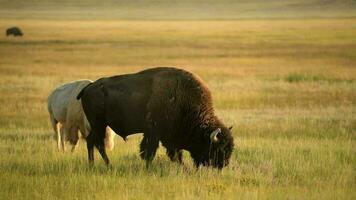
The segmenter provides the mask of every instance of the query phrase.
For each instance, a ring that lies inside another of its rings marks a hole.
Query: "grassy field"
[[[3,33],[7,27],[15,25],[23,29],[26,36],[19,38],[0,36],[0,199],[212,199],[356,199],[356,18],[349,16],[347,10],[355,7],[340,3],[328,18],[312,17],[306,11],[305,18],[286,18],[281,12],[265,17],[263,10],[254,15],[248,13],[244,16],[234,15],[223,9],[230,20],[223,20],[212,15],[205,17],[190,15],[174,20],[161,20],[151,17],[134,20],[140,14],[110,17],[99,13],[97,18],[80,13],[76,15],[64,4],[56,11],[67,10],[67,16],[56,15],[54,3],[46,4],[47,10],[37,5],[39,1],[30,1],[26,3],[2,1],[0,29]],[[89,78],[94,80],[100,77],[135,72],[153,66],[177,66],[191,71],[202,77],[211,89],[217,114],[228,125],[234,125],[235,149],[229,166],[221,172],[206,168],[195,170],[186,151],[183,166],[170,162],[161,147],[150,169],[145,169],[145,164],[139,157],[137,148],[142,135],[130,136],[127,143],[117,136],[115,149],[108,153],[114,167],[108,170],[96,151],[95,168],[88,168],[85,142],[81,141],[75,153],[57,151],[47,113],[46,99],[51,90],[60,84],[77,79]],[[14,13],[16,9],[27,12]]]
[[[57,19],[126,19],[165,20],[193,20],[191,19],[206,20],[217,19],[222,20],[231,19],[272,18],[295,18],[316,17],[320,18],[339,17],[356,17],[356,2],[353,0],[270,0],[266,1],[262,0],[108,0],[104,1],[100,0],[78,0],[74,1],[70,0],[0,0],[0,18],[7,18],[25,19],[32,18],[40,19],[44,18]]]

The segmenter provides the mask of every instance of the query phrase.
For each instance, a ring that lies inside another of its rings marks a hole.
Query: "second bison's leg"
[[[147,166],[148,166],[155,156],[159,144],[159,140],[155,137],[150,135],[144,134],[144,136],[141,142],[140,147],[140,155],[142,159],[146,160],[146,162]]]
[[[57,126],[58,122],[59,121],[55,120],[52,114],[50,114],[50,120],[52,127],[54,131],[54,133],[53,137],[56,141],[57,139],[57,135],[59,134],[57,134],[59,130]]]
[[[167,151],[166,152],[168,157],[169,157],[171,161],[176,162],[182,163],[182,150],[173,149],[167,148]]]
[[[71,152],[75,152],[74,151],[78,143],[79,138],[79,134],[78,133],[79,129],[76,127],[72,127],[70,130],[70,142],[72,146]]]
[[[60,124],[59,129],[60,141],[59,139],[61,147],[63,151],[67,151],[66,150],[65,144],[67,131],[66,128],[66,124],[64,123],[62,124]]]
[[[57,144],[58,151],[59,150],[61,150],[61,132],[60,134],[61,130],[62,124],[58,122],[56,125],[56,133],[55,137]]]

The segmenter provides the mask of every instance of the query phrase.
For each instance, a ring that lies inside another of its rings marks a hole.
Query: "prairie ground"
[[[65,19],[16,18],[9,17],[0,21],[0,31],[14,25],[23,28],[25,36],[20,38],[0,36],[0,199],[213,199],[356,199],[356,177],[356,18],[253,19],[229,20],[169,20]],[[186,151],[183,166],[170,162],[161,147],[149,170],[138,156],[138,146],[141,135],[130,136],[127,142],[115,137],[115,149],[108,153],[114,167],[108,170],[96,152],[95,168],[88,168],[85,141],[81,141],[75,152],[60,153],[56,148],[48,117],[46,99],[49,93],[59,84],[78,79],[96,79],[100,77],[133,72],[155,66],[176,66],[196,73],[205,81],[211,90],[217,115],[228,125],[233,125],[235,146],[230,165],[220,172],[207,168],[195,169]]]

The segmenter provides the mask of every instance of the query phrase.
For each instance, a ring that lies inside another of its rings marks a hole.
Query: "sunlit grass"
[[[23,28],[26,37],[10,39],[0,34],[0,139],[0,199],[193,199],[355,199],[356,133],[356,48],[355,19],[334,19],[305,19],[205,21],[134,21],[112,20],[18,20],[12,19],[0,21],[1,30],[15,24]],[[187,152],[184,152],[184,166],[170,162],[161,147],[149,170],[138,156],[138,146],[142,135],[130,136],[127,142],[116,136],[116,147],[109,155],[113,165],[112,169],[107,169],[97,153],[94,168],[88,167],[85,141],[81,141],[75,153],[61,153],[56,150],[47,114],[46,99],[51,90],[60,84],[77,79],[89,78],[94,80],[103,76],[136,72],[152,66],[178,66],[198,74],[208,85],[212,92],[217,115],[229,126],[233,125],[235,148],[229,167],[220,172],[208,168],[195,169]]]
[[[182,0],[178,1],[156,0],[147,0],[143,1],[139,0],[134,1],[130,0],[111,1],[89,0],[79,0],[75,1],[65,0],[58,1],[46,0],[14,0],[10,1],[4,0],[0,0],[1,5],[0,10],[0,17],[12,19],[27,19],[31,18],[38,19],[44,18],[55,19],[82,19],[86,20],[101,19],[114,19],[145,20],[188,20],[197,19],[209,20],[216,19],[220,20],[235,19],[283,18],[332,17],[355,17],[355,3],[351,0],[324,1],[316,0],[289,0],[285,1],[277,0],[262,1],[258,0],[241,1],[221,0]]]

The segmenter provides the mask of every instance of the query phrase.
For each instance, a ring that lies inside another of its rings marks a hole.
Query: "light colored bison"
[[[66,151],[65,142],[68,141],[72,146],[72,152],[75,148],[80,136],[78,130],[80,131],[81,135],[85,138],[89,135],[91,127],[85,115],[80,101],[77,100],[76,97],[81,90],[93,81],[89,80],[78,80],[62,85],[54,90],[48,97],[48,109],[51,123],[55,133],[54,137],[57,142],[57,146],[59,150]],[[107,149],[112,150],[114,146],[114,137],[115,133],[108,127],[106,127],[105,141],[105,145]]]

